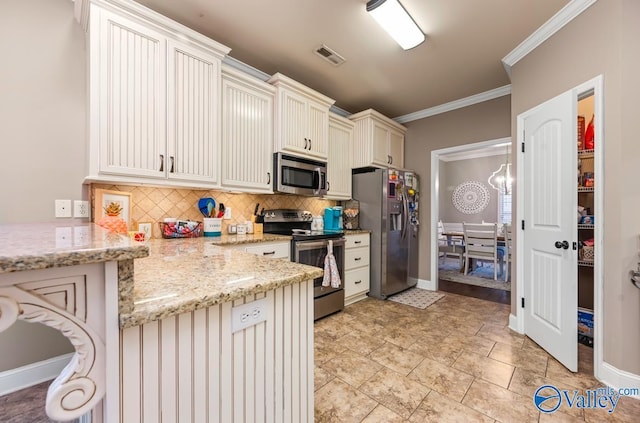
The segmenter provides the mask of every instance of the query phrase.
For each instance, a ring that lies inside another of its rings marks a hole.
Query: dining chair
[[[465,247],[465,267],[464,274],[467,275],[469,270],[470,259],[489,260],[493,261],[494,267],[494,280],[497,280],[497,265],[498,263],[497,224],[479,224],[463,223],[463,227]]]
[[[510,272],[511,254],[512,244],[512,228],[511,224],[504,224],[503,229],[505,241],[505,248],[506,250],[504,254],[504,264],[505,262],[504,278],[505,282],[508,281],[509,276]]]
[[[452,255],[458,257],[460,264],[460,268],[462,268],[463,262],[464,250],[464,246],[461,241],[457,241],[452,239],[447,238],[444,234],[445,230],[445,227],[441,220],[438,223],[438,245],[439,257],[444,259],[448,256]]]

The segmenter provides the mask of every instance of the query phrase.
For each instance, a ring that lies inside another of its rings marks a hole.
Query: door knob
[[[555,243],[555,247],[559,249],[565,249],[565,250],[569,248],[569,242],[565,240],[566,241],[556,241]]]

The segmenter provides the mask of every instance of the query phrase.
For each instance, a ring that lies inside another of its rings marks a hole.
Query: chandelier
[[[491,186],[493,188],[497,190],[506,195],[511,194],[512,183],[513,179],[511,175],[511,165],[509,162],[509,147],[508,143],[506,147],[507,151],[506,154],[505,163],[502,163],[498,169],[489,177],[488,182]]]

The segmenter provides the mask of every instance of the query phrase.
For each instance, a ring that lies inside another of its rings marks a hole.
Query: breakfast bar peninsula
[[[75,350],[73,358],[48,389],[45,410],[51,419],[61,421],[76,419],[95,422],[153,422],[240,421],[313,422],[313,325],[312,280],[322,275],[322,269],[277,259],[265,258],[231,248],[207,238],[155,240],[142,243],[108,232],[92,223],[61,224],[0,225],[0,332],[19,319],[51,326],[67,337]],[[274,242],[266,235],[247,242]]]

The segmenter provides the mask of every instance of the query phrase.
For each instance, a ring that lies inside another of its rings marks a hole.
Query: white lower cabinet
[[[346,235],[345,256],[345,275],[344,279],[345,299],[345,306],[366,298],[370,284],[370,234],[358,234],[356,235]]]
[[[281,258],[285,259],[290,260],[290,250],[291,246],[290,242],[275,242],[273,243],[263,243],[251,244],[248,246],[243,245],[240,249],[253,254],[260,256],[271,258]]]

